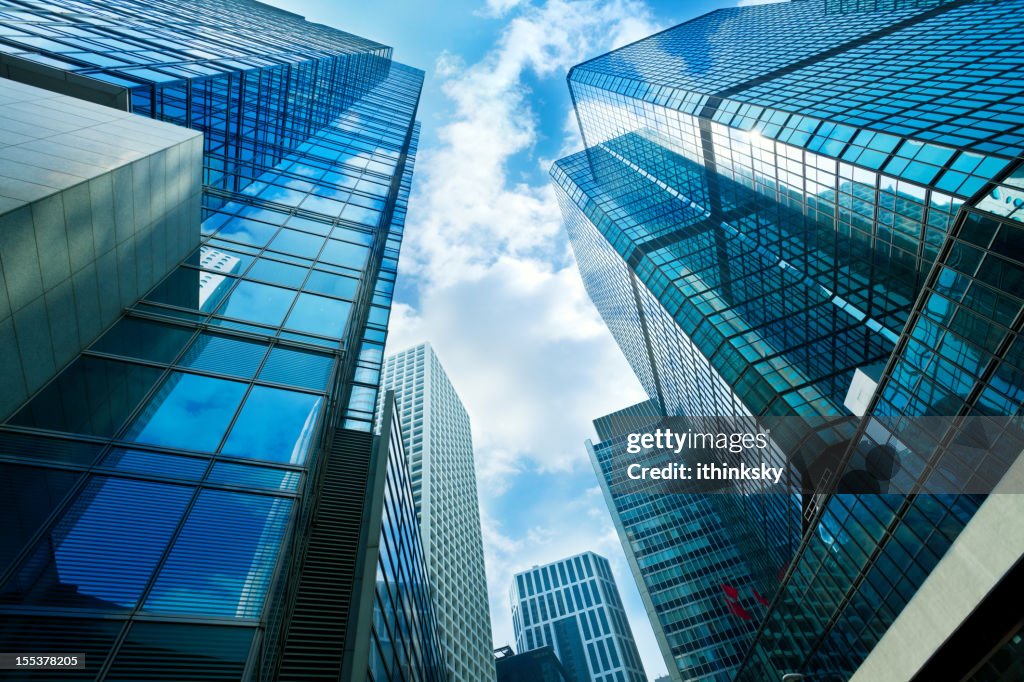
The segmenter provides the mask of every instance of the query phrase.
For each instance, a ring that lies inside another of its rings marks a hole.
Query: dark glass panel
[[[33,670],[30,674],[23,671],[0,670],[0,682],[45,682],[90,681],[95,679],[123,625],[122,621],[108,620],[90,620],[66,618],[14,616],[6,615],[0,621],[0,650],[5,652],[76,653],[85,655],[85,669]]]
[[[26,406],[11,418],[10,423],[24,426],[101,436],[112,436],[161,374],[161,370],[145,366],[92,357],[80,357],[45,388]]]
[[[203,680],[207,682],[238,682],[242,677],[254,630],[247,627],[235,627],[139,622],[133,624],[119,650],[105,679],[115,680],[180,682],[184,680]]]
[[[133,607],[165,549],[192,493],[190,487],[115,478],[95,477],[89,481],[69,508],[55,525],[37,544],[34,550],[0,591],[0,601],[101,609],[123,609]]]
[[[95,351],[165,363],[171,363],[191,337],[193,331],[183,328],[131,317],[127,317],[122,319],[90,348]]]
[[[36,533],[81,474],[73,472],[0,463],[0,519],[4,519],[0,526],[0,574],[4,573],[20,551]]]

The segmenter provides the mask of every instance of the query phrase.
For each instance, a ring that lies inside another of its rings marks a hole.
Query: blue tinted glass
[[[302,464],[315,435],[315,428],[322,399],[317,396],[280,389],[258,386],[252,389],[222,450],[224,454],[296,464]]]
[[[324,242],[323,237],[285,228],[281,230],[269,247],[274,250],[312,258],[317,256]]]
[[[293,491],[297,490],[300,477],[300,473],[267,467],[254,466],[231,462],[217,462],[207,480],[210,482],[272,490],[278,490]]]
[[[196,480],[201,479],[209,464],[207,459],[147,451],[115,448],[104,459],[102,465],[107,468],[136,473],[146,473],[172,477]]]
[[[121,320],[91,347],[95,351],[167,363],[172,361],[192,336],[192,331],[183,328],[130,317]]]
[[[265,496],[205,489],[200,495],[156,580],[145,606],[146,610],[241,617],[258,617],[261,611],[281,543],[282,534],[291,509],[291,500]]]
[[[373,244],[373,232],[364,232],[349,228],[339,226],[334,228],[331,234],[332,238],[363,244],[369,246]]]
[[[145,366],[92,357],[81,357],[73,363],[9,421],[13,424],[62,431],[105,436],[113,435],[160,376],[161,370]]]
[[[319,270],[313,270],[310,274],[304,288],[315,292],[347,299],[354,300],[358,286],[358,280],[354,278],[327,273]]]
[[[347,204],[342,212],[341,217],[350,221],[370,226],[376,226],[380,217],[380,212],[370,208],[366,208],[355,204]]]
[[[228,298],[224,305],[218,310],[218,314],[271,325],[278,325],[283,319],[294,297],[295,291],[253,282],[242,281],[235,289]]]
[[[247,274],[250,278],[263,280],[278,284],[297,287],[301,285],[306,277],[307,269],[301,267],[267,259],[258,259]]]
[[[288,219],[287,224],[288,227],[294,227],[309,232],[321,235],[327,235],[331,230],[331,225],[327,223],[299,216],[293,216]]]
[[[307,293],[300,293],[285,326],[291,329],[313,333],[340,339],[343,334],[352,305],[348,302]]]
[[[192,493],[189,487],[114,478],[94,477],[47,535],[40,540],[34,553],[21,569],[3,586],[4,600],[105,609],[133,607],[165,549]]]
[[[333,362],[333,357],[313,352],[278,347],[273,349],[266,363],[260,373],[259,378],[266,381],[303,387],[315,390],[326,390]]]
[[[199,336],[180,361],[181,366],[204,370],[244,378],[253,377],[266,352],[267,346],[258,342],[212,334],[203,332]]]
[[[223,226],[216,234],[220,238],[256,246],[263,246],[267,244],[279,228],[275,226],[242,218],[235,218]]]
[[[178,372],[174,372],[167,379],[126,432],[127,439],[150,444],[186,449],[214,452],[245,392],[245,385],[237,382]]]
[[[362,269],[365,263],[368,251],[368,247],[335,240],[329,240],[321,255],[321,260],[340,265],[356,269]]]

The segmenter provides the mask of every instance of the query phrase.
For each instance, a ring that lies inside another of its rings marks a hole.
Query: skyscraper
[[[744,657],[756,625],[753,614],[763,613],[762,596],[752,584],[748,562],[720,505],[712,496],[692,494],[662,494],[653,480],[645,489],[624,485],[613,469],[627,457],[625,424],[630,424],[629,433],[658,428],[660,409],[650,400],[595,420],[599,443],[586,445],[614,523],[668,670],[687,680],[729,680]],[[654,467],[674,460],[671,454],[661,462],[649,453],[643,462]],[[795,532],[781,535],[795,538]]]
[[[12,131],[3,151],[52,189],[42,210],[16,209],[4,216],[3,268],[6,292],[34,301],[16,286],[33,280],[46,305],[24,305],[0,332],[21,341],[21,365],[4,365],[28,396],[5,405],[0,447],[4,531],[0,543],[0,650],[85,653],[84,669],[57,673],[0,672],[8,680],[41,673],[78,679],[365,680],[444,680],[438,637],[396,419],[372,433],[383,352],[418,138],[415,119],[423,73],[391,60],[391,49],[252,0],[178,3],[145,0],[29,2],[0,2],[0,69],[21,94],[3,99],[4,119],[63,133],[61,138]],[[1,210],[9,209],[10,190],[32,190],[5,179],[0,184]],[[75,335],[57,332],[61,319],[78,320]]]
[[[396,394],[411,474],[413,497],[420,525],[430,577],[435,590],[442,636],[452,678],[461,681],[492,681],[495,677],[489,610],[471,429],[468,414],[432,347],[425,343],[385,358],[382,385]]]
[[[517,573],[509,590],[516,646],[521,653],[544,647],[552,647],[570,679],[575,682],[645,682],[646,677],[608,560],[592,552],[584,553]]]
[[[721,495],[704,500],[725,523],[707,534],[734,543],[750,591],[721,597],[719,613],[745,622],[729,605],[757,593],[765,600],[739,603],[751,617],[748,635],[732,637],[742,655],[719,659],[698,623],[662,644],[667,660],[676,657],[675,680],[692,673],[680,650],[709,661],[701,679],[776,679],[791,671],[846,680],[864,661],[960,535],[1000,545],[999,533],[1019,537],[1019,526],[980,528],[971,521],[980,507],[1012,503],[984,499],[1019,452],[1019,430],[998,417],[1021,409],[1022,266],[1019,247],[1024,120],[1019,117],[1021,2],[849,2],[797,0],[787,3],[720,10],[576,66],[568,80],[586,150],[557,162],[551,173],[585,286],[660,414],[685,418],[699,426],[719,418],[791,417],[837,424],[818,433],[836,465],[827,482],[798,496]],[[879,452],[892,451],[885,495],[846,495],[864,462]],[[997,570],[965,574],[984,590],[972,597],[980,606],[994,598],[1016,561],[1004,557]],[[919,668],[955,642],[956,619],[950,616],[932,647],[902,656]],[[954,462],[954,445],[991,426],[986,458]],[[979,638],[993,647],[1013,639],[1015,624],[994,625]],[[685,557],[692,538],[666,535],[665,556]],[[705,568],[706,590],[722,592],[719,568]],[[973,658],[958,657],[977,664],[992,653],[979,644]],[[797,449],[783,435],[775,443],[788,456]],[[920,417],[953,416],[924,429]],[[634,557],[648,582],[655,573]],[[708,604],[692,594],[680,604]]]

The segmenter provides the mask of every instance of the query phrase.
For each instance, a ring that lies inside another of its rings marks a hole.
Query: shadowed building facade
[[[1016,425],[991,441],[983,486],[974,474],[944,479],[941,469],[966,471],[946,455],[973,419],[1017,415],[1021,408],[1022,323],[1021,206],[1024,119],[1019,118],[1022,3],[1015,2],[795,2],[720,10],[574,67],[568,80],[586,150],[557,162],[551,172],[584,284],[660,415],[684,417],[696,426],[781,416],[842,421],[816,435],[839,464],[828,482],[802,496],[729,495],[703,501],[725,525],[712,524],[704,538],[667,532],[703,515],[663,508],[668,524],[648,540],[683,562],[688,544],[718,538],[732,544],[742,567],[703,567],[703,587],[660,610],[671,619],[718,591],[717,616],[735,619],[724,639],[698,619],[660,642],[673,679],[774,679],[798,671],[819,679],[846,679],[857,670],[974,516],[1020,449]],[[885,495],[847,495],[855,471],[876,449],[888,447],[899,454]],[[739,596],[749,621],[731,609],[720,585],[740,578],[751,590]],[[903,417],[954,417],[931,440]],[[1007,558],[991,576],[973,576],[994,590],[1016,563]],[[1005,640],[1019,624],[1005,624],[985,635],[992,648]],[[1021,536],[1009,520],[979,537]],[[795,449],[783,434],[775,443],[788,456]],[[688,580],[678,575],[661,588],[681,587]],[[992,651],[978,651],[963,660],[983,661]],[[941,639],[917,663],[941,651]],[[641,551],[624,538],[627,554]]]
[[[0,252],[6,292],[31,303],[13,313],[15,342],[31,329],[50,358],[43,364],[6,362],[3,371],[19,377],[0,434],[0,503],[5,523],[0,545],[0,650],[84,652],[85,668],[60,673],[0,671],[0,680],[60,674],[62,679],[372,680],[446,680],[397,417],[373,429],[386,333],[419,133],[415,119],[423,73],[391,60],[391,49],[252,0],[180,3],[135,0],[67,2],[0,2],[0,74],[17,82],[0,89],[0,115],[12,123],[1,154],[24,170],[19,184],[0,174],[5,239]],[[64,310],[78,328],[72,340],[58,324]],[[41,199],[63,211],[16,206]],[[32,136],[31,125],[61,135]],[[67,278],[72,296],[58,297]],[[178,134],[187,153],[173,149]],[[18,243],[6,238],[18,226]]]

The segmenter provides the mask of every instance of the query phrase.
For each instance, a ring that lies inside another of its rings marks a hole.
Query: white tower
[[[399,407],[405,448],[409,462],[413,492],[430,579],[435,590],[435,605],[452,682],[495,682],[495,671],[471,431],[469,416],[430,344],[422,344],[384,359],[383,390],[393,390]]]

